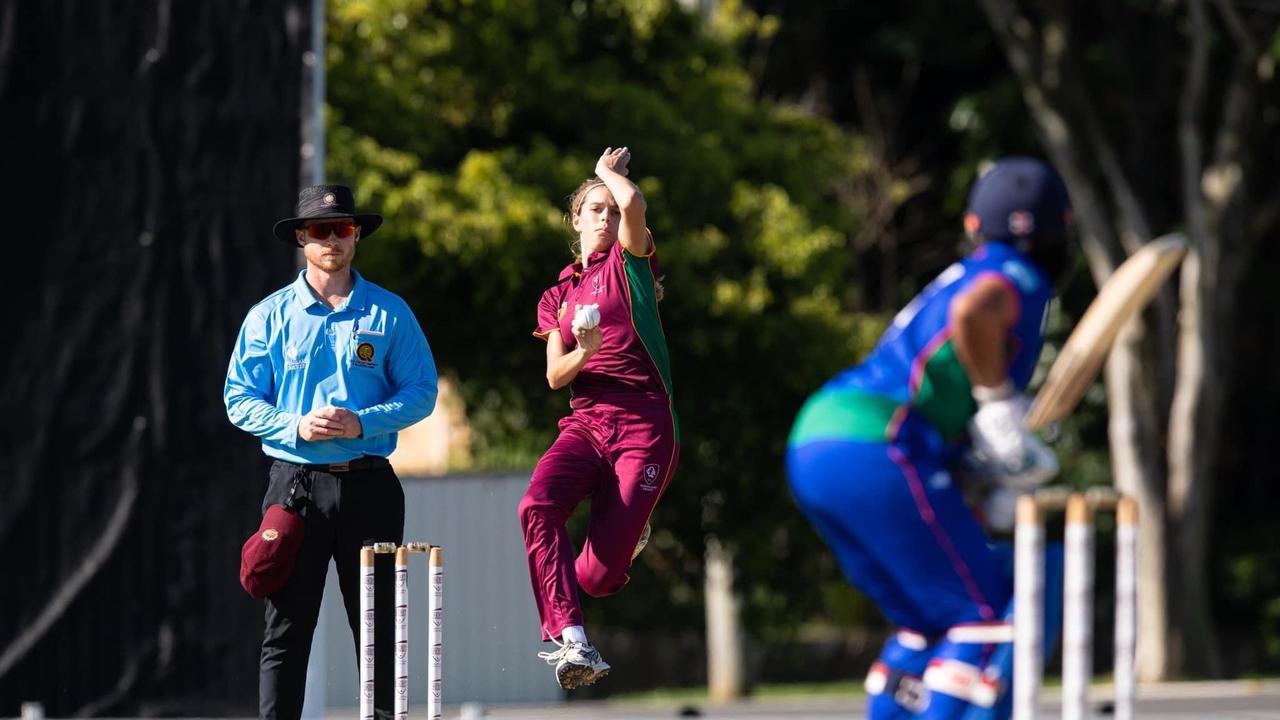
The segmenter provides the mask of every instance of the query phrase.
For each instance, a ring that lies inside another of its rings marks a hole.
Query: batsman
[[[1013,568],[1009,552],[992,544],[987,533],[1011,530],[1015,497],[1048,481],[1058,472],[1054,452],[1022,422],[1030,402],[1025,392],[1042,348],[1049,302],[1074,266],[1077,251],[1071,207],[1063,182],[1050,166],[1032,158],[1012,157],[995,162],[972,186],[964,219],[969,254],[946,269],[900,311],[867,359],[835,376],[808,399],[798,415],[788,442],[787,467],[791,489],[799,506],[832,549],[849,581],[874,601],[896,628],[866,679],[869,718],[1008,718]],[[979,471],[981,499],[971,504],[974,488],[959,480],[961,466]]]

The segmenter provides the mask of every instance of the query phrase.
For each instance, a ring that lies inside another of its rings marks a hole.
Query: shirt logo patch
[[[589,295],[596,296],[602,294],[605,289],[603,283],[603,277],[599,274],[595,274],[592,279],[592,289]]]
[[[303,355],[299,357],[300,353],[297,347],[292,345],[285,349],[285,370],[296,370],[305,368],[307,364],[307,357]]]
[[[279,534],[277,530],[273,529],[268,529],[263,531],[261,536],[263,540],[269,542],[274,541],[278,538]]]
[[[370,342],[360,342],[355,351],[356,359],[355,364],[362,367],[376,367],[374,361],[376,352],[375,348]]]
[[[1034,271],[1023,263],[1015,260],[1008,260],[1001,265],[1001,270],[1012,279],[1024,292],[1031,293],[1035,292],[1039,286],[1039,281]]]
[[[660,472],[660,466],[657,464],[646,464],[642,470],[641,487],[645,490],[651,491],[656,489]]]
[[[561,319],[566,311],[568,302],[562,302],[558,310],[557,316],[557,320]]]

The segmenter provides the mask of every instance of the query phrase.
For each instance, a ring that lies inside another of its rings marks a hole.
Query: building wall
[[[540,639],[516,507],[528,483],[528,474],[512,475],[466,475],[403,478],[406,495],[406,540],[427,542],[444,547],[444,701],[448,706],[470,701],[484,703],[550,702],[564,698],[549,667],[535,655],[545,648]],[[328,708],[356,707],[357,685],[354,645],[346,623],[335,572],[331,569],[322,612],[326,695]],[[410,570],[410,703],[426,704],[427,557],[414,554]]]

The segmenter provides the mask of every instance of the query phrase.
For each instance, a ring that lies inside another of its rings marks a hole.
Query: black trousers
[[[371,542],[403,542],[405,502],[403,488],[389,465],[360,471],[333,473],[303,469],[296,465],[277,461],[271,466],[269,486],[263,504],[263,511],[273,503],[283,503],[297,477],[302,476],[302,487],[311,497],[300,504],[305,526],[304,538],[289,580],[279,592],[265,600],[266,624],[260,660],[260,717],[266,720],[294,720],[302,715],[306,673],[330,560],[334,560],[355,651],[359,658],[360,548]],[[375,705],[379,719],[393,717],[394,592],[394,555],[381,553],[376,558],[375,642],[376,646]]]

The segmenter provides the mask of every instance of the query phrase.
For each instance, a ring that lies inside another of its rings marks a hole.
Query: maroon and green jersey
[[[575,377],[570,386],[574,399],[591,399],[605,394],[632,391],[672,394],[668,348],[658,312],[655,285],[658,269],[656,246],[651,240],[651,252],[645,257],[635,256],[616,241],[608,250],[591,253],[586,269],[579,263],[570,264],[560,274],[557,284],[546,290],[539,301],[535,335],[545,339],[552,331],[559,330],[567,350],[577,348],[571,325],[577,305],[599,305],[602,345]]]

